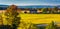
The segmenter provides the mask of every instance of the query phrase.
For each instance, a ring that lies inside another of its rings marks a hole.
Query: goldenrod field
[[[60,22],[60,14],[20,14],[21,19],[26,22],[28,23],[31,22],[36,24],[43,23],[50,23],[51,21]]]

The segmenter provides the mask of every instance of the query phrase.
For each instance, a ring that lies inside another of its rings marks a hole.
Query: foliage
[[[32,22],[28,23],[23,21],[21,21],[20,26],[21,29],[37,29],[35,25],[36,24],[30,23]]]
[[[43,12],[43,14],[46,14],[48,10],[48,8],[42,8]]]
[[[58,13],[58,7],[55,6],[54,9],[54,13]]]
[[[49,26],[48,25],[46,29],[56,29],[57,26],[54,21],[52,21]]]
[[[20,17],[18,17],[19,13],[17,11],[17,7],[14,5],[10,5],[12,6],[8,7],[6,13],[5,11],[5,16],[7,16],[6,20],[8,21],[8,26],[10,23],[13,28],[14,29],[16,29],[16,26],[17,28],[20,22]]]
[[[1,12],[0,15],[0,25],[3,25],[3,18]]]

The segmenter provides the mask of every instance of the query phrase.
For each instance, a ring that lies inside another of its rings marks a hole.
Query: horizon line
[[[0,4],[1,5],[11,5],[22,6],[30,6],[37,5],[41,5],[52,6],[59,6],[60,4]]]

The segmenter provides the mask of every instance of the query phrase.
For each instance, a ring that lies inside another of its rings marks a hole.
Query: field
[[[51,21],[60,22],[60,14],[20,14],[21,19],[26,22],[28,23],[31,22],[36,24],[43,23],[50,23]]]
[[[60,23],[60,14],[20,14],[21,20],[25,22],[26,23],[31,23],[36,24],[47,23],[48,24],[52,22],[53,21],[59,23]],[[59,26],[60,26],[60,24],[56,24]],[[18,29],[21,29],[19,26]],[[22,24],[21,23],[21,25],[22,25]]]
[[[60,23],[60,14],[20,14],[19,17],[21,17],[21,21],[26,22],[24,23],[31,23],[36,24],[47,23],[51,23],[53,21],[59,23]],[[19,29],[23,29],[21,27],[25,26],[22,24],[20,24],[18,28]],[[7,24],[6,19],[4,19],[3,23],[6,24]],[[4,14],[3,16],[5,17]],[[58,24],[59,25],[60,27],[60,24]],[[30,24],[26,24],[28,25]]]

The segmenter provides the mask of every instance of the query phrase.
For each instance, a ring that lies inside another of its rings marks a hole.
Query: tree
[[[19,13],[17,11],[18,8],[16,7],[18,6],[12,5],[8,7],[6,13],[5,11],[5,16],[7,16],[6,20],[9,22],[7,24],[12,26],[14,28],[12,29],[17,29],[18,26],[20,22],[20,17],[18,17]]]
[[[54,21],[52,21],[49,26],[48,25],[46,29],[56,29],[57,26]]]
[[[42,8],[43,12],[43,14],[49,13],[47,12],[48,10],[48,8]]]
[[[54,13],[58,13],[58,7],[55,6],[54,9]]]

